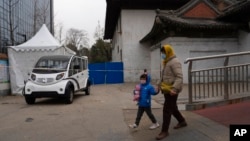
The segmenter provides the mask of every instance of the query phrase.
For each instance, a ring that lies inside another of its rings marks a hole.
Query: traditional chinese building
[[[123,61],[125,70],[124,75],[125,81],[133,81],[137,80],[138,76],[142,69],[147,68],[151,73],[153,79],[160,79],[161,61],[159,47],[164,44],[171,44],[174,48],[178,58],[184,63],[185,59],[192,57],[212,55],[236,52],[245,51],[250,51],[250,45],[249,23],[250,19],[250,0],[200,0],[180,1],[170,2],[171,0],[163,4],[163,1],[150,1],[156,5],[149,8],[146,3],[141,3],[141,9],[139,8],[135,9],[126,7],[121,3],[119,8],[120,12],[116,21],[112,29],[108,21],[110,15],[109,10],[111,6],[112,0],[107,0],[107,7],[105,33],[105,39],[112,39],[113,49],[113,61]],[[183,64],[184,78],[184,82],[187,82],[187,66]],[[216,66],[219,62],[202,63],[203,66],[211,65]],[[127,4],[132,6],[132,1],[127,0]],[[149,0],[146,1],[150,4]]]

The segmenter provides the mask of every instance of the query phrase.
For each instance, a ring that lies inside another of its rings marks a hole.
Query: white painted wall
[[[121,61],[124,63],[124,81],[127,82],[137,82],[139,81],[139,77],[143,72],[144,69],[148,69],[150,71],[151,58],[150,55],[150,49],[146,47],[145,47],[141,44],[139,42],[145,35],[149,33],[152,28],[156,14],[154,10],[122,10],[121,13],[120,21],[118,21],[118,30],[116,30],[114,35],[113,40],[115,39],[113,46],[114,48],[112,53],[113,59],[113,61]],[[119,23],[121,23],[121,29],[119,29]],[[120,58],[120,56],[122,52],[122,61]],[[119,45],[119,50],[123,50],[121,51],[117,51],[118,47]]]
[[[239,47],[240,51],[250,51],[250,33],[244,31],[240,31],[239,34],[239,42],[240,46]]]
[[[160,48],[161,47],[159,43],[158,45],[156,45],[158,48],[151,50],[151,71],[152,81],[153,83],[160,82],[162,67],[162,61],[161,57]]]
[[[175,51],[176,56],[177,56],[182,64],[183,73],[184,77],[184,83],[188,83],[188,76],[187,78],[188,70],[188,64],[184,64],[184,62],[187,58],[204,56],[222,54],[227,53],[238,52],[239,45],[238,44],[238,39],[234,38],[220,39],[213,39],[191,38],[185,38],[175,37],[173,38],[168,38],[162,41],[161,43],[162,45],[167,44],[171,44],[173,47]],[[221,65],[223,65],[223,59],[218,59],[216,60],[209,60],[203,61],[196,63],[195,62],[193,66],[194,69],[215,67]],[[151,52],[152,62],[151,67],[156,67],[156,69],[160,69],[160,66],[155,62],[161,62],[161,60],[159,56],[156,55],[160,52],[159,48],[157,49],[156,49]],[[157,79],[161,79],[159,77],[159,71],[156,71],[151,74]],[[237,63],[238,60],[231,60],[230,64],[231,63]],[[152,70],[155,68],[151,68]]]
[[[240,31],[239,34],[239,51],[242,52],[246,51],[250,51],[250,33],[248,33],[244,31]],[[249,63],[250,61],[250,56],[248,55],[246,56],[242,56],[240,60],[241,63]]]
[[[122,58],[121,57],[122,52],[121,43],[122,45],[121,36],[121,32],[122,34],[120,27],[121,16],[120,18],[119,16],[118,23],[116,26],[116,30],[115,30],[112,42],[112,61],[115,62],[122,62]]]
[[[154,10],[122,10],[117,25],[112,42],[113,49],[112,56],[113,62],[124,62],[124,82],[138,82],[140,74],[143,72],[143,69],[148,69],[152,77],[152,81],[155,82],[160,79],[161,67],[162,61],[160,56],[160,52],[159,48],[151,50],[150,47],[147,47],[139,43],[142,38],[149,33],[152,28],[154,21],[156,15]],[[177,56],[181,62],[183,70],[184,78],[184,83],[188,83],[187,74],[188,68],[188,64],[184,64],[184,62],[187,58],[204,56],[213,55],[236,52],[242,51],[246,51],[250,50],[250,34],[242,31],[239,34],[239,39],[237,38],[216,39],[210,38],[205,39],[199,38],[179,38],[181,37],[168,38],[162,41],[160,44],[171,44],[174,48]],[[207,67],[214,67],[222,65],[224,60],[222,59],[215,60],[210,60],[198,62],[193,65],[195,69]],[[250,60],[250,58],[244,58],[240,60],[237,58],[229,60],[231,64],[239,63],[241,61]],[[155,45],[151,47],[152,49]]]

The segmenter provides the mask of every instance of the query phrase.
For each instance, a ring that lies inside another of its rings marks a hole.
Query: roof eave
[[[231,21],[233,22],[241,20],[247,22],[249,22],[250,20],[250,15],[245,13],[250,13],[250,0],[245,1],[241,2],[240,2],[230,7],[224,11],[224,13],[217,17],[218,20],[222,20]],[[236,15],[238,16],[235,16]]]
[[[203,23],[199,23],[195,24],[186,22],[181,22],[177,20],[167,19],[169,18],[164,17],[157,15],[159,16],[156,16],[155,22],[153,26],[151,31],[145,36],[140,40],[140,43],[150,42],[151,43],[155,43],[164,39],[165,38],[170,37],[174,37],[178,36],[171,33],[168,31],[175,31],[175,29],[182,30],[187,30],[201,32],[207,32],[210,30],[219,30],[227,32],[234,32],[238,30],[242,27],[244,27],[244,25],[238,24],[233,24],[217,22],[216,23],[212,25],[208,23],[208,24]]]

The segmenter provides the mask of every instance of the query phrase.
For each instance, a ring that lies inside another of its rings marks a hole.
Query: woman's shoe
[[[178,123],[175,127],[174,125],[174,129],[179,129],[180,128],[188,126],[187,125],[186,121],[182,121],[184,122]]]
[[[161,132],[157,137],[156,135],[156,140],[160,140],[168,136],[170,134],[167,132]]]

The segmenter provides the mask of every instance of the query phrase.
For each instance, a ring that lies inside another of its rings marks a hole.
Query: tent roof
[[[30,39],[26,42],[17,46],[13,46],[11,47],[17,51],[32,51],[43,50],[41,51],[48,50],[54,50],[62,46],[58,43],[58,42],[49,31],[45,24],[43,24],[43,25],[37,33]]]

